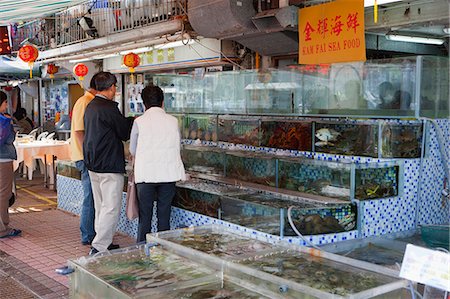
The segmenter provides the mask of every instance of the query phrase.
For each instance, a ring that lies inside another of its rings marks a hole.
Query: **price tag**
[[[442,252],[408,244],[404,256],[400,273],[400,277],[413,281],[444,290],[450,291],[450,254],[448,253]]]

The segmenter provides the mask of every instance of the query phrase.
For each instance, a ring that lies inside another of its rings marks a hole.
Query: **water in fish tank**
[[[220,214],[219,212],[221,204],[219,195],[215,194],[208,193],[203,191],[194,190],[186,188],[177,187],[176,195],[174,198],[172,205],[176,207],[191,211],[212,217],[218,218]]]
[[[253,119],[246,117],[235,117],[219,116],[218,123],[218,140],[220,141],[232,143],[237,144],[245,144],[255,146],[259,146],[259,119],[255,118]]]
[[[343,296],[349,295],[377,287],[396,281],[394,278],[377,273],[365,270],[324,258],[307,255],[303,253],[290,250],[276,252],[265,255],[260,255],[241,261],[242,264],[261,271],[293,281],[332,294]]]
[[[104,298],[147,298],[152,294],[160,292],[172,290],[184,284],[189,284],[190,281],[200,280],[214,274],[214,271],[187,259],[171,253],[162,249],[161,246],[155,246],[151,248],[149,257],[145,254],[144,245],[135,250],[131,250],[125,249],[119,252],[104,254],[75,262],[83,271],[76,271],[74,281],[75,293],[81,292],[95,293],[95,296],[87,294],[85,298],[102,298],[100,293],[104,292],[109,296]],[[77,279],[82,280],[84,285],[77,285]],[[110,286],[106,286],[97,280],[105,282]],[[84,275],[86,270],[90,275]]]
[[[386,122],[382,124],[382,145],[381,147],[382,157],[391,158],[419,158],[421,155],[422,131],[422,124],[418,123],[406,125],[404,124],[395,124]]]
[[[283,158],[278,161],[279,176],[278,174],[279,183],[278,187],[294,191],[331,198],[346,200],[350,200],[350,164],[346,163],[329,162],[298,158],[294,159],[290,158]]]
[[[261,125],[261,146],[275,148],[303,151],[312,151],[311,135],[312,129],[312,122],[303,121],[305,122],[297,121],[277,121],[267,119],[269,120],[262,120]]]
[[[224,167],[225,155],[224,151],[218,148],[197,146],[188,146],[186,145],[182,147],[181,154],[184,165],[186,170],[210,175],[223,176],[224,174]]]
[[[174,114],[172,113],[170,114],[176,118],[178,122],[178,126],[181,133],[182,134],[181,137],[184,138],[183,134],[183,130],[184,116],[183,114]]]
[[[333,154],[354,155],[361,156],[378,157],[378,124],[341,123],[323,123],[317,122],[315,125],[315,136],[314,141],[315,151]]]
[[[233,299],[231,298],[240,299],[257,299],[270,298],[258,293],[256,289],[249,290],[238,285],[230,282],[225,281],[222,283],[211,283],[203,285],[191,287],[186,289],[181,289],[166,293],[164,298],[192,299]]]
[[[399,167],[398,165],[373,167],[366,167],[359,165],[358,166],[355,172],[355,198],[361,200],[365,200],[377,198],[383,198],[396,196],[398,195],[399,173]]]
[[[192,139],[194,140],[199,139],[205,141],[217,141],[217,116],[213,115],[195,115],[189,114],[184,116],[184,122],[183,137],[187,139]]]
[[[274,248],[272,244],[240,235],[218,226],[210,225],[211,226],[198,227],[160,232],[156,234],[152,234],[157,238],[147,237],[148,241],[163,239],[186,247],[219,257],[226,260],[231,260],[235,261],[249,257],[258,253],[271,251]]]
[[[226,177],[246,182],[259,184],[274,187],[276,186],[276,160],[274,156],[265,155],[252,152],[248,152],[228,151],[226,157]]]

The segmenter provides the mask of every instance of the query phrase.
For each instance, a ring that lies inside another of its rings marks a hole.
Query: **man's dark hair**
[[[102,91],[106,90],[112,86],[117,83],[117,81],[116,76],[109,72],[100,72],[95,74],[92,78],[90,83],[90,87],[98,91]]]
[[[141,96],[143,100],[145,108],[148,109],[152,107],[162,107],[163,99],[164,101],[164,96],[163,92],[160,87],[152,85],[147,85],[142,91]]]
[[[18,120],[21,120],[25,118],[27,115],[26,109],[25,109],[21,107],[22,108],[18,108],[16,112],[12,115]]]
[[[7,100],[7,95],[2,91],[0,91],[0,105]]]

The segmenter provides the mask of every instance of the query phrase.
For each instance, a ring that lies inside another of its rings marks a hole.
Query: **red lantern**
[[[30,78],[32,78],[32,72],[33,64],[36,60],[38,58],[39,52],[37,48],[33,45],[30,44],[22,46],[19,50],[18,55],[21,60],[28,63],[28,64],[30,68]]]
[[[79,63],[75,65],[73,69],[73,73],[77,76],[78,76],[79,80],[82,81],[84,80],[84,75],[85,77],[88,73],[88,68],[85,64],[81,63]]]
[[[47,67],[47,75],[48,73],[51,79],[55,78],[54,77],[54,73],[55,74],[59,71],[59,67],[53,64],[48,64]]]
[[[6,86],[2,88],[4,89],[4,90],[8,92],[12,90],[14,88],[11,86]]]
[[[129,67],[129,69],[130,73],[134,73],[135,70],[133,69],[136,67],[140,64],[140,59],[138,55],[134,53],[129,53],[123,56],[123,62],[125,66]]]

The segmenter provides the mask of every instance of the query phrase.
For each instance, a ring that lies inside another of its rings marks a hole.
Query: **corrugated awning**
[[[88,2],[85,0],[0,0],[0,24],[6,24],[23,21],[30,21],[39,18],[54,14],[57,12],[84,2]]]

